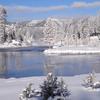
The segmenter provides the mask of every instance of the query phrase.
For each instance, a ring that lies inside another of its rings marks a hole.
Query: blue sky
[[[71,16],[91,15],[95,15],[99,13],[100,11],[100,0],[0,0],[0,5],[4,6],[7,10],[8,13],[8,17],[7,17],[9,21],[18,21],[23,20],[40,19],[44,19],[48,17],[59,17],[64,18],[68,16],[70,17]]]

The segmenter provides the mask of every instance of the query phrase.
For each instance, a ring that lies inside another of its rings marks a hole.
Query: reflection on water
[[[64,55],[58,56],[46,56],[39,52],[35,52],[29,51],[27,52],[0,52],[0,77],[8,78],[11,77],[19,77],[36,76],[41,76],[45,75],[49,72],[52,72],[56,75],[65,76],[69,76],[83,74],[88,73],[94,70],[95,72],[100,73],[100,55],[68,55],[62,56]]]

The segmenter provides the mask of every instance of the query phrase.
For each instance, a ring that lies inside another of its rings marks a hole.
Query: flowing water
[[[42,53],[43,52],[29,51],[20,51],[18,52],[0,52],[0,77],[2,78],[6,78],[17,77],[17,78],[21,77],[38,76],[43,76],[50,72],[54,73],[54,75],[65,76],[70,76],[84,74],[94,71],[98,73],[100,73],[100,55],[51,55],[47,56]]]

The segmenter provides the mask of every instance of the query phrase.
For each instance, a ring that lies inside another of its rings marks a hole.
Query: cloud
[[[72,3],[70,7],[73,8],[89,8],[96,7],[100,7],[100,1],[97,1],[89,3],[83,2],[74,2],[73,5]]]
[[[7,10],[19,12],[34,12],[32,13],[39,12],[45,12],[52,11],[63,10],[67,8],[67,6],[62,5],[60,6],[56,6],[42,7],[36,7],[22,6],[11,6],[13,7],[7,6],[5,7]]]
[[[32,7],[28,6],[22,6],[18,5],[10,6],[3,6],[9,11],[11,11],[19,13],[29,13],[27,12],[32,13],[36,13],[45,12],[54,11],[58,11],[72,8],[87,8],[100,7],[100,1],[96,1],[94,2],[89,2],[91,3],[83,2],[73,2],[72,4],[68,5],[67,4],[65,5],[54,6],[40,7],[34,7],[30,6]]]

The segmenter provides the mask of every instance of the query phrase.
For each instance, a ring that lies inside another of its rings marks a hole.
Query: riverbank
[[[29,44],[23,42],[21,43],[17,41],[13,40],[12,41],[11,43],[6,42],[1,44],[0,45],[0,52],[11,51],[44,51],[44,50],[49,48],[49,46],[45,44],[41,43],[41,44],[34,41],[33,43]]]
[[[100,47],[96,47],[82,46],[77,46],[67,47],[69,46],[65,47],[67,46],[61,46],[63,47],[59,47],[45,50],[44,53],[45,54],[96,54],[100,53]]]
[[[42,77],[31,77],[21,78],[15,79],[17,78],[4,79],[0,79],[0,100],[19,100],[19,95],[22,91],[29,83],[33,83],[33,88],[35,89],[39,89],[40,84],[44,82],[42,81],[47,77],[42,76],[44,77],[40,76]],[[63,77],[63,78],[65,82],[68,86],[68,88],[71,92],[71,94],[70,99],[73,100],[99,100],[100,98],[100,90],[97,90],[87,89],[81,85],[83,83],[83,79],[88,75],[77,75],[79,76]],[[97,80],[100,80],[100,74],[96,74]],[[38,98],[34,97],[34,98],[30,100],[39,100]],[[59,78],[60,80],[60,77]]]

